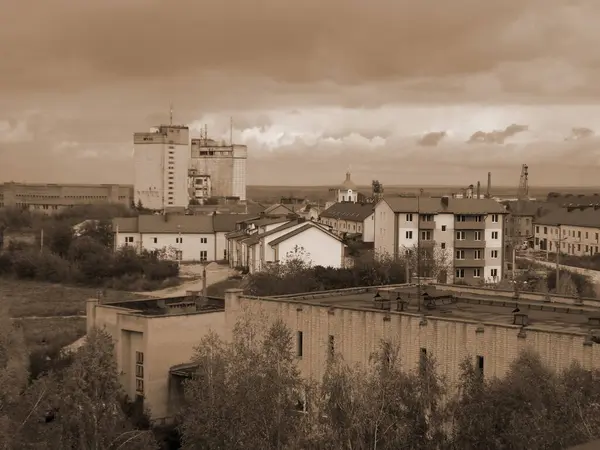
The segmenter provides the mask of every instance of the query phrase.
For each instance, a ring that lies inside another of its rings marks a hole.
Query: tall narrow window
[[[135,378],[136,394],[142,396],[143,396],[144,392],[144,356],[143,352],[135,351]]]
[[[422,373],[426,370],[427,366],[427,350],[426,348],[422,348],[420,349],[419,360],[419,369]]]
[[[476,370],[478,375],[482,378],[483,378],[484,374],[484,357],[480,355],[477,355],[476,360]]]
[[[303,355],[303,333],[302,331],[298,331],[297,334],[297,355],[300,359]]]
[[[335,352],[335,340],[333,335],[329,335],[329,341],[328,339],[329,347],[329,357],[331,358],[334,356]]]

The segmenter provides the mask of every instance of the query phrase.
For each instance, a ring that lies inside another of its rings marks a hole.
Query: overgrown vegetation
[[[9,243],[7,251],[0,254],[0,275],[12,275],[19,279],[45,281],[56,283],[68,283],[128,290],[143,291],[158,289],[176,284],[179,271],[178,264],[165,258],[167,251],[139,252],[129,246],[113,251],[113,234],[111,228],[111,218],[115,215],[132,214],[119,205],[100,206],[84,206],[65,210],[53,216],[46,216],[21,210],[7,209],[0,214],[0,227],[6,230],[25,230],[34,236],[34,241],[13,241]],[[83,224],[75,229],[75,224]]]
[[[521,260],[517,262],[517,267],[525,271],[517,277],[520,289],[524,291],[537,292],[547,292],[556,293],[556,271],[543,265],[530,261]],[[595,284],[588,276],[563,269],[559,273],[559,279],[558,294],[562,295],[577,296],[591,298],[595,298],[598,296]],[[509,287],[505,282],[501,287]]]
[[[328,362],[324,377],[316,383],[302,379],[298,368],[294,335],[281,321],[267,326],[264,318],[247,316],[236,325],[231,343],[226,343],[214,334],[207,335],[197,348],[195,359],[199,368],[194,378],[185,384],[186,404],[179,417],[183,449],[336,449],[390,449],[448,450],[503,449],[559,450],[600,436],[600,373],[574,366],[555,374],[535,354],[524,352],[515,360],[504,378],[484,378],[474,362],[475,355],[467,356],[462,365],[459,385],[453,386],[439,374],[435,359],[423,354],[416,368],[401,356],[401,348],[392,340],[382,342],[366,368],[357,368],[334,354]]]
[[[579,256],[563,254],[560,255],[560,259],[559,261],[561,265],[569,266],[592,270],[600,271],[600,252],[593,255]],[[556,262],[556,253],[550,253],[547,255],[550,262]]]

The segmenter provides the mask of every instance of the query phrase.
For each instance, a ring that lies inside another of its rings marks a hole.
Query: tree
[[[111,336],[103,330],[94,330],[86,336],[86,342],[75,354],[73,364],[64,372],[56,407],[59,412],[58,424],[61,448],[75,448],[101,450],[120,448],[143,450],[157,448],[150,431],[133,429],[122,409],[120,400],[124,395],[121,389],[114,352],[114,346]]]
[[[192,380],[185,384],[185,395],[187,406],[181,416],[182,448],[187,450],[208,448],[215,449],[282,449],[295,439],[301,422],[294,408],[298,400],[297,393],[303,386],[295,361],[291,331],[280,322],[276,322],[266,329],[260,326],[261,321],[250,318],[242,320],[235,325],[232,343],[224,343],[216,334],[208,334],[197,348],[194,360],[198,365],[198,370]]]
[[[74,237],[74,233],[73,228],[64,222],[58,222],[47,228],[45,235],[45,244],[50,250],[52,252],[62,257],[66,257],[68,254],[69,248]]]
[[[106,219],[101,220],[87,220],[79,231],[78,237],[88,237],[99,243],[105,247],[111,249],[113,248],[113,238],[112,225],[110,221]]]
[[[419,276],[435,278],[439,282],[446,282],[453,266],[453,259],[448,249],[443,249],[433,241],[432,243],[424,244],[407,248],[404,257],[410,269],[411,273],[415,273]]]

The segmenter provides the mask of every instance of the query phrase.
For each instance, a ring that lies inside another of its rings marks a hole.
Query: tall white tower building
[[[190,166],[190,149],[189,130],[188,126],[168,125],[161,125],[146,132],[134,133],[134,200],[136,204],[141,203],[143,207],[152,210],[164,210],[187,207],[189,203],[188,182],[188,170]]]

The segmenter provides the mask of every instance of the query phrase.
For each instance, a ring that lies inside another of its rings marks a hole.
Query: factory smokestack
[[[491,198],[491,172],[488,172],[487,190],[486,196],[487,198]]]
[[[481,185],[479,180],[477,183],[476,198],[479,199],[481,198],[480,193],[480,191]]]

